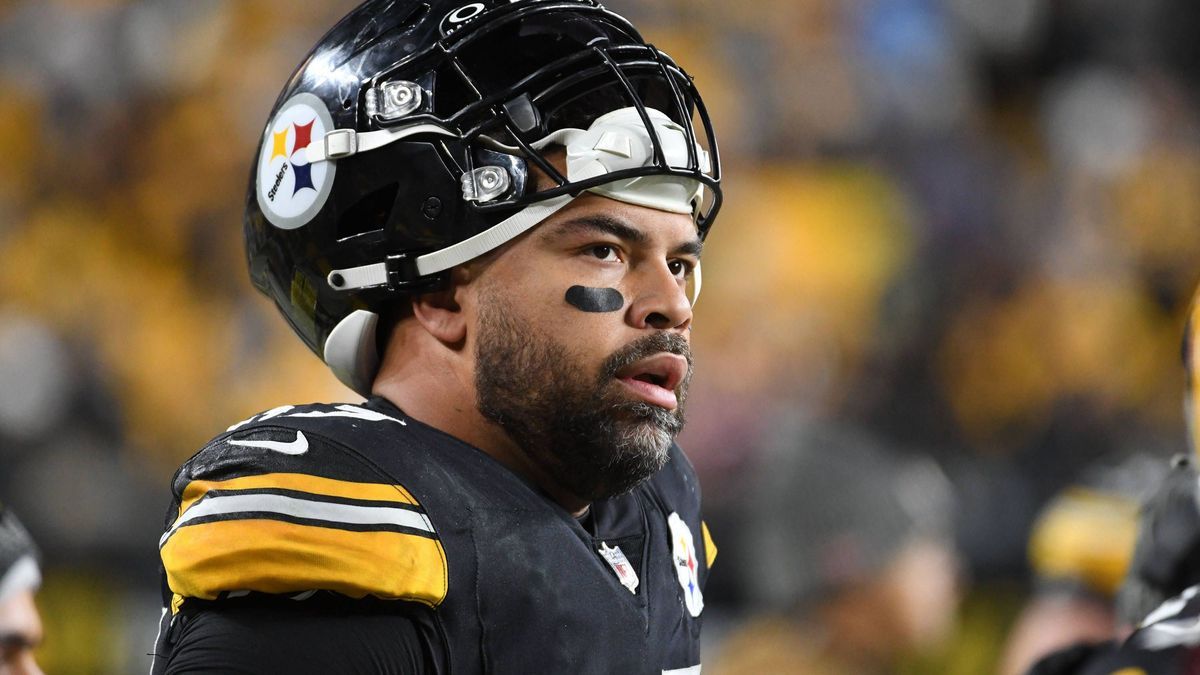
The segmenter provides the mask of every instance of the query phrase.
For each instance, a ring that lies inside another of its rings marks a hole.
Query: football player
[[[40,675],[41,671],[32,654],[42,639],[42,625],[33,597],[41,581],[36,549],[32,540],[12,511],[0,503],[0,675]]]
[[[693,363],[689,343],[703,242],[720,205],[720,168],[711,123],[692,80],[670,57],[646,43],[633,26],[592,0],[368,0],[331,29],[288,80],[271,113],[254,160],[243,229],[252,282],[275,303],[296,334],[365,402],[333,405],[282,405],[228,427],[182,466],[173,479],[173,500],[161,540],[164,606],[152,672],[559,673],[699,673],[703,587],[716,551],[702,522],[696,475],[676,444]]]
[[[1200,476],[1187,456],[1174,459],[1169,472],[1155,493],[1141,509],[1137,541],[1128,573],[1118,596],[1117,607],[1123,621],[1136,625],[1136,630],[1125,639],[1071,647],[1045,657],[1031,668],[1028,675],[1160,675],[1200,675]],[[1196,406],[1200,404],[1197,348],[1200,337],[1200,295],[1193,302],[1183,341],[1183,358],[1186,380],[1185,413],[1194,454],[1200,447],[1200,431]]]

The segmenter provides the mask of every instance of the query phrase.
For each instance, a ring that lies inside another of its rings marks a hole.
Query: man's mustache
[[[682,335],[665,331],[661,331],[635,340],[611,355],[604,363],[601,371],[604,382],[615,377],[623,369],[638,361],[662,352],[683,356],[688,362],[688,376],[685,381],[690,378],[693,364],[693,359],[689,343]]]

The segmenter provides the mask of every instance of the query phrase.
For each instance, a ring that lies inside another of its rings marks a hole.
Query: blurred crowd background
[[[711,658],[750,653],[739,633],[771,599],[825,596],[856,573],[882,569],[904,532],[941,544],[944,554],[898,573],[942,587],[917,593],[940,602],[940,641],[905,642],[888,668],[898,672],[983,673],[996,669],[1017,614],[1050,570],[1096,588],[1119,580],[1133,540],[1131,519],[1147,481],[1095,479],[1162,466],[1173,453],[1186,452],[1179,345],[1190,294],[1200,277],[1200,5],[1188,0],[612,0],[610,5],[695,75],[717,125],[727,172],[726,205],[709,239],[694,338],[697,364],[683,444],[701,475],[709,524],[720,551],[706,600]],[[248,283],[241,243],[241,209],[258,136],[284,79],[320,34],[355,3],[350,0],[0,0],[0,496],[18,512],[45,552],[46,584],[39,598],[49,635],[39,657],[49,673],[143,672],[159,610],[156,546],[174,468],[230,423],[285,402],[351,399]],[[1029,554],[1039,516],[1081,484],[1116,499],[1080,510]],[[793,560],[791,578],[772,581],[762,562]],[[785,467],[796,480],[765,488]],[[1108,536],[1074,536],[1091,522]]]

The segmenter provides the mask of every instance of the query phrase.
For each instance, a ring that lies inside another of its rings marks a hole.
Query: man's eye
[[[668,263],[668,267],[672,274],[676,276],[686,277],[691,274],[693,267],[690,263],[680,260],[673,260]]]
[[[596,259],[607,261],[615,261],[619,259],[616,254],[616,251],[614,247],[606,245],[598,245],[590,248],[589,251]]]

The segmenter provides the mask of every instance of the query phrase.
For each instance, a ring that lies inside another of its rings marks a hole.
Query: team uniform
[[[480,450],[405,415],[383,398],[360,405],[317,405],[276,408],[229,429],[185,463],[173,480],[174,499],[160,544],[165,606],[152,672],[290,672],[613,673],[699,673],[703,586],[716,551],[700,516],[698,484],[693,469],[676,445],[665,469],[628,494],[595,502],[581,521]]]

